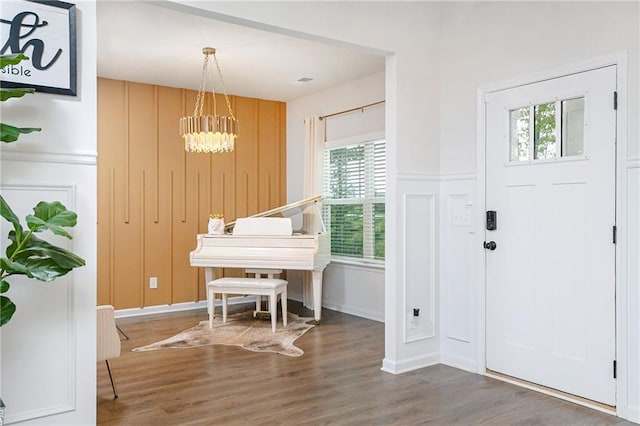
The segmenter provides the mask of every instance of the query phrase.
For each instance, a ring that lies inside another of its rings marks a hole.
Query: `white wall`
[[[631,96],[630,117],[638,117],[638,28],[638,2],[581,2],[454,2],[443,5],[443,25],[440,45],[441,91],[440,109],[441,169],[444,174],[471,171],[476,169],[476,89],[490,83],[510,79],[628,49],[630,65],[629,86]],[[631,120],[629,144],[629,155],[634,158],[640,157],[640,147],[638,143],[638,120]]]
[[[326,90],[322,91],[287,102],[287,196],[289,203],[303,198],[304,154],[304,119],[309,116],[316,115],[322,116],[383,100],[385,99],[385,73],[384,71]]]
[[[74,238],[67,246],[86,260],[87,265],[52,283],[31,282],[11,279],[12,287],[8,294],[17,305],[17,310],[12,320],[0,330],[1,352],[0,393],[6,405],[5,419],[7,423],[84,425],[95,424],[96,370],[95,344],[96,266],[96,131],[96,20],[95,1],[77,1],[78,77],[78,97],[38,93],[2,104],[2,121],[18,125],[42,127],[42,132],[24,136],[14,145],[1,144],[1,193],[18,214],[24,217],[39,200],[58,200],[78,213],[78,224],[72,231]]]
[[[628,223],[617,223],[622,235],[618,252],[623,268],[618,270],[618,276],[626,277],[627,305],[621,307],[626,313],[627,336],[618,336],[618,343],[626,341],[627,352],[618,356],[628,361],[619,367],[619,380],[627,392],[618,394],[619,413],[632,420],[640,421],[640,352],[638,347],[640,299],[640,281],[638,271],[640,210],[638,204],[638,160],[640,149],[638,123],[638,81],[639,77],[638,50],[638,25],[640,16],[637,2],[546,2],[468,2],[464,3],[448,3],[441,8],[443,21],[439,62],[441,67],[440,129],[442,185],[441,236],[440,244],[442,255],[440,282],[441,294],[441,356],[444,363],[473,371],[483,371],[485,365],[477,365],[476,361],[484,359],[481,352],[484,346],[474,320],[483,299],[481,278],[474,271],[478,261],[483,258],[481,214],[476,206],[477,89],[492,83],[519,78],[623,51],[628,54],[628,79],[623,82],[629,90],[619,95],[626,101],[628,109],[628,128],[621,131],[619,137],[627,136],[627,160],[618,164],[619,182],[628,187],[618,202]]]
[[[304,160],[304,118],[313,115],[325,115],[372,103],[385,99],[385,75],[383,71],[358,80],[288,102],[287,107],[287,201],[292,202],[303,198]],[[323,307],[380,321],[384,321],[384,269],[361,266],[355,266],[332,262],[325,271],[323,282]],[[289,286],[289,298],[302,301],[301,274],[291,270],[288,274]]]

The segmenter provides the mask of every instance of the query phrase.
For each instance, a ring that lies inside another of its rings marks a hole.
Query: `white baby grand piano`
[[[330,261],[330,242],[329,235],[324,226],[318,206],[321,197],[317,196],[253,215],[248,218],[238,219],[238,223],[243,222],[243,231],[235,230],[236,222],[230,222],[225,228],[225,234],[219,235],[197,234],[197,246],[190,254],[190,266],[205,267],[205,281],[209,282],[215,279],[214,268],[281,269],[311,271],[313,286],[313,304],[315,321],[320,321],[322,296],[322,272]],[[269,222],[258,218],[281,217],[302,220],[301,228],[286,235],[276,235],[283,233],[270,227]]]

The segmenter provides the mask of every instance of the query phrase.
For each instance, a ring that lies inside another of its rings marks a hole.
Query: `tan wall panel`
[[[287,200],[287,187],[286,183],[287,179],[287,166],[286,168],[287,160],[286,117],[286,103],[278,103],[279,109],[278,117],[279,119],[279,128],[278,135],[280,155],[280,160],[279,173],[280,181],[279,185],[280,191],[280,204],[286,204]]]
[[[178,134],[178,126],[174,119],[181,114],[181,91],[178,89],[155,86],[156,94],[156,106],[157,144],[155,152],[155,158],[154,175],[147,178],[147,193],[148,207],[146,211],[145,242],[146,246],[145,269],[145,305],[171,304],[172,300],[172,285],[173,279],[171,258],[172,254],[172,228],[171,171],[175,169],[182,171],[183,167],[184,149]],[[158,289],[149,289],[149,277],[158,277]]]
[[[281,205],[287,197],[284,186],[285,153],[285,103],[230,96],[234,112],[240,123],[240,133],[234,153],[202,154],[185,153],[183,142],[178,134],[178,119],[185,114],[192,114],[196,96],[195,91],[103,79],[99,79],[98,114],[98,204],[99,220],[98,240],[98,285],[99,303],[112,303],[117,309],[197,301],[206,298],[203,270],[189,265],[189,254],[195,247],[196,233],[206,233],[209,213],[223,213],[227,221]],[[260,199],[260,175],[268,177],[269,197]],[[227,114],[224,96],[217,95],[218,114]],[[149,289],[149,277],[158,277],[158,289]],[[225,270],[225,274],[238,275],[241,271]]]
[[[150,290],[148,284],[150,275],[147,270],[148,260],[149,238],[151,234],[148,218],[149,212],[153,212],[155,205],[155,196],[154,191],[157,166],[157,141],[158,137],[157,120],[157,91],[154,86],[137,83],[129,83],[129,166],[131,181],[130,203],[133,210],[137,212],[138,221],[136,223],[139,240],[136,245],[140,251],[138,259],[140,263],[137,267],[137,274],[140,278],[136,285],[140,292],[140,306],[148,305],[147,299],[158,293],[155,289]]]
[[[285,203],[285,200],[281,198],[282,192],[280,187],[282,183],[281,174],[284,174],[283,168],[279,166],[286,163],[281,157],[280,144],[283,142],[281,137],[282,111],[278,104],[269,101],[259,100],[258,103],[258,165],[259,169],[258,196],[259,203],[258,207],[260,211],[267,210],[272,205],[280,205]]]
[[[115,214],[113,201],[115,189],[115,171],[111,165],[123,162],[123,148],[126,134],[125,83],[120,81],[101,79],[98,82],[98,97],[102,100],[98,104],[98,133],[104,137],[98,139],[98,151],[102,153],[98,162],[98,191],[107,202],[98,202],[97,216],[97,236],[98,240],[97,249],[98,259],[103,259],[97,266],[97,304],[110,304],[113,297],[113,252],[113,222]]]
[[[189,261],[189,254],[195,247],[195,241],[196,235],[200,232],[198,227],[197,206],[197,195],[199,192],[197,174],[188,172],[186,182],[187,216],[185,221],[174,222],[174,237],[172,249],[173,254],[172,259],[174,271],[172,303],[180,303],[198,300],[199,268],[191,267]],[[189,159],[186,164],[190,164]]]
[[[209,214],[218,213],[222,213],[227,220],[236,217],[236,194],[234,190],[235,184],[235,175],[237,155],[237,150],[242,146],[242,136],[240,135],[233,152],[221,153],[209,155],[210,165],[211,203],[205,217],[201,218],[207,221]],[[223,95],[217,95],[218,114],[223,115],[228,115],[228,111],[225,100]],[[237,112],[234,107],[236,106],[235,97],[230,99],[236,118],[238,118]],[[239,119],[241,129],[243,119]]]
[[[113,227],[114,225],[113,237],[114,252],[112,271],[114,271],[112,280],[113,292],[113,304],[119,308],[129,308],[142,306],[142,296],[140,287],[141,275],[140,265],[141,259],[140,209],[136,205],[134,201],[139,199],[139,182],[131,168],[131,83],[124,82],[125,139],[121,141],[113,141],[114,145],[108,144],[106,145],[120,150],[122,160],[112,165],[115,177],[114,182],[114,198],[116,205],[114,210]]]
[[[176,188],[176,192],[184,204],[180,206],[183,211],[183,216],[174,219],[174,231],[172,245],[173,285],[173,290],[171,303],[180,303],[196,301],[199,299],[198,292],[199,273],[198,268],[191,267],[189,263],[189,252],[195,248],[195,235],[202,232],[199,223],[199,213],[201,204],[208,204],[208,197],[201,199],[202,189],[202,172],[208,172],[208,154],[182,154],[183,166],[174,172],[177,177],[182,171],[182,175],[177,184],[182,183],[182,187]],[[182,89],[181,115],[191,115],[196,101],[196,92]],[[179,122],[179,117],[175,117],[175,123]]]
[[[236,149],[236,182],[235,191],[236,195],[237,217],[245,217],[259,212],[258,207],[258,118],[257,99],[241,97],[237,97],[235,109],[238,115],[245,117],[240,124],[239,139]]]
[[[139,211],[134,203],[130,203],[130,209],[125,208],[124,200],[116,211],[115,221],[114,261],[114,299],[112,303],[119,308],[130,308],[142,306],[141,282],[142,278],[140,265],[142,260],[141,251],[142,246]],[[135,179],[130,180],[130,191],[125,191],[125,184],[124,173],[116,175],[116,201],[125,199],[127,193],[137,200],[138,184]]]
[[[211,177],[213,172],[211,164],[214,157],[234,155],[229,153],[219,154],[193,153],[186,155],[187,177],[192,183],[187,193],[188,221],[192,226],[193,231],[180,236],[181,247],[188,247],[187,256],[177,260],[185,262],[191,272],[195,269],[195,279],[190,280],[188,286],[184,286],[174,298],[176,302],[196,301],[201,299],[201,288],[204,284],[204,274],[201,268],[192,268],[188,263],[188,254],[195,246],[194,234],[207,233],[207,224],[213,199]],[[192,108],[196,101],[196,92],[187,91],[186,102],[184,114],[193,114]],[[210,96],[206,96],[206,102],[210,103]],[[205,113],[209,105],[205,104]]]

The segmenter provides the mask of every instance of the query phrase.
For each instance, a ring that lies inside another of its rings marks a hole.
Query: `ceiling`
[[[274,33],[196,15],[145,2],[99,0],[97,4],[98,76],[108,78],[198,90],[203,61],[202,48],[208,46],[216,48],[216,53],[228,94],[272,100],[287,101],[384,70],[384,57],[367,51]],[[215,89],[219,93],[222,88],[216,74]],[[306,83],[297,82],[302,78],[312,78]]]

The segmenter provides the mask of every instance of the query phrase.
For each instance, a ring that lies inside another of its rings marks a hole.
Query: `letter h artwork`
[[[4,56],[22,53],[27,56],[29,60],[2,68],[1,83],[2,87],[34,87],[36,91],[75,96],[77,91],[76,70],[76,8],[74,4],[57,1],[34,1],[20,1],[4,2],[0,12],[0,29],[1,45],[0,54]]]

